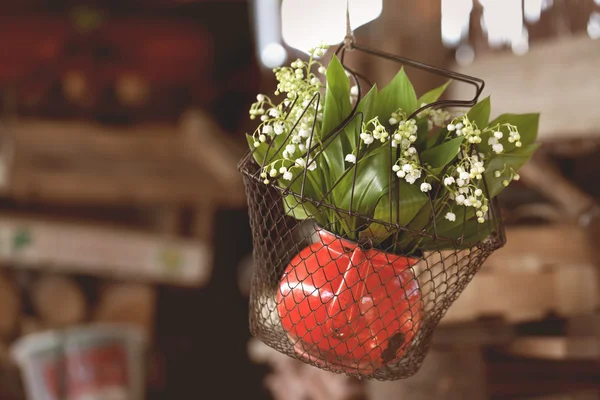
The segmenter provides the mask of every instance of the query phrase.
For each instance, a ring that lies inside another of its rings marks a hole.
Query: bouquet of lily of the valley
[[[351,85],[350,76],[335,56],[326,68],[314,58],[325,49],[318,47],[308,61],[297,60],[288,67],[274,69],[278,84],[275,94],[280,100],[260,94],[250,110],[250,119],[261,119],[255,132],[247,137],[256,161],[261,167],[261,178],[265,184],[275,184],[290,191],[283,201],[288,215],[301,219],[311,218],[337,235],[353,240],[368,238],[377,245],[394,236],[394,250],[406,253],[416,249],[439,248],[439,244],[425,238],[415,240],[407,231],[426,231],[436,236],[471,243],[482,238],[491,201],[512,181],[519,179],[518,169],[527,162],[537,148],[538,114],[504,114],[490,121],[490,98],[486,98],[465,113],[428,109],[408,119],[416,109],[439,100],[450,82],[418,97],[403,69],[380,91],[375,85],[359,100],[357,86]],[[341,128],[353,111],[355,118]],[[322,204],[332,206],[319,209]]]
[[[428,107],[443,95],[449,82],[418,97],[403,68],[383,89],[373,86],[363,95],[355,74],[345,68],[335,55],[326,66],[319,61],[326,48],[322,46],[313,50],[308,61],[298,60],[274,71],[278,84],[273,97],[260,94],[250,109],[250,118],[258,122],[254,133],[246,135],[252,156],[245,159],[253,164],[244,168],[254,238],[256,271],[253,286],[251,318],[251,332],[273,347],[325,369],[380,379],[395,379],[413,374],[421,363],[430,331],[489,254],[503,244],[495,197],[512,182],[519,179],[518,171],[537,150],[538,114],[503,114],[490,121],[490,98],[482,100],[465,113]],[[313,227],[308,236],[302,233],[305,226]]]

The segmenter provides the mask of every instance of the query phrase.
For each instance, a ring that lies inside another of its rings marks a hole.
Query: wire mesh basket
[[[274,349],[322,369],[368,379],[393,380],[409,377],[417,372],[428,350],[435,327],[490,254],[505,243],[504,231],[496,199],[492,199],[486,212],[484,224],[475,224],[463,214],[464,222],[450,232],[435,221],[437,200],[447,195],[439,186],[428,193],[428,205],[421,208],[410,224],[403,223],[402,182],[388,167],[387,185],[391,188],[386,196],[389,216],[385,218],[359,210],[352,200],[377,187],[356,187],[356,177],[360,173],[360,157],[344,174],[350,182],[348,206],[342,207],[332,198],[331,191],[318,197],[305,191],[308,167],[286,187],[274,182],[265,183],[261,172],[268,160],[258,163],[255,152],[249,152],[239,164],[246,188],[253,239],[255,268],[250,292],[250,326],[252,334]],[[483,89],[483,81],[400,57],[353,45],[352,49],[474,85],[477,95],[471,100],[443,100],[424,105],[414,112],[408,119],[429,108],[473,106]],[[356,102],[352,111],[317,150],[307,149],[306,163],[327,164],[325,149],[334,144],[337,137],[356,121],[363,122],[364,115],[357,109]],[[347,46],[341,46],[336,54],[341,53],[342,65],[358,86],[360,100],[363,85],[370,85],[367,79],[344,64],[344,56]],[[318,92],[304,109],[319,108],[320,96]],[[391,161],[397,156],[398,148],[390,145],[381,151],[389,151]],[[484,176],[480,186],[485,194],[488,189]],[[346,226],[355,226],[356,230],[340,229]],[[294,123],[293,131],[303,114]]]

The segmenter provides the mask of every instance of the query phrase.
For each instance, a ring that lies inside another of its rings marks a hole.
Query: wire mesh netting
[[[492,199],[486,212],[484,225],[467,220],[452,232],[442,232],[435,223],[441,196],[449,195],[441,190],[433,190],[428,195],[428,203],[415,218],[421,220],[420,224],[403,225],[401,190],[389,190],[389,219],[357,212],[351,200],[346,207],[339,207],[328,192],[318,197],[308,195],[304,190],[307,168],[286,187],[273,182],[265,183],[261,174],[266,161],[261,165],[251,151],[240,163],[246,189],[253,240],[255,268],[250,292],[250,326],[252,334],[274,349],[322,369],[368,379],[391,380],[406,378],[417,372],[428,350],[433,331],[443,316],[491,253],[504,244],[505,238],[496,200]],[[321,166],[324,149],[353,121],[363,116],[355,109],[329,137],[334,139],[312,153],[309,148],[306,157],[307,165],[314,161]],[[346,171],[352,182],[348,189],[352,199],[361,188],[356,186],[359,159],[354,166]],[[389,168],[389,188],[398,188],[405,184]],[[438,105],[473,105],[483,86],[472,101],[440,101]],[[397,59],[434,73],[447,73],[409,60]],[[398,149],[388,146],[390,159],[396,158]],[[305,108],[318,107],[319,94]],[[487,194],[485,178],[480,189]],[[358,82],[358,75],[348,69]],[[469,78],[452,75],[460,80]]]

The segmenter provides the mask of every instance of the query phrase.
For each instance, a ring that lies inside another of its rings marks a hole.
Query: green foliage
[[[436,146],[426,149],[421,155],[421,160],[424,165],[429,165],[434,170],[438,171],[452,161],[458,154],[464,141],[464,137],[461,136],[450,140]]]
[[[373,115],[381,118],[382,122],[387,121],[392,113],[399,109],[401,109],[408,115],[417,109],[417,99],[415,91],[411,82],[402,68],[390,83],[382,89],[376,97],[373,109]]]
[[[491,105],[490,96],[481,101],[471,108],[467,114],[470,120],[474,122],[479,129],[483,129],[488,126],[491,110]]]
[[[447,88],[452,82],[451,79],[441,86],[431,90],[419,98],[418,105],[420,108],[422,104],[430,104],[435,102],[439,100],[439,99],[443,94]]]
[[[488,162],[486,171],[484,175],[488,184],[489,193],[492,198],[497,196],[504,188],[503,181],[509,179],[510,175],[510,171],[508,168],[518,171],[533,155],[539,146],[540,145],[536,143],[516,149],[511,152],[493,156]],[[495,177],[495,171],[501,171],[500,177]]]
[[[395,225],[406,226],[411,222],[428,201],[428,196],[424,193],[420,191],[418,187],[404,183],[395,182],[392,187],[391,191],[381,197],[379,202],[375,208],[373,218],[386,224],[376,223],[372,223],[369,228],[361,232],[361,238],[373,238],[376,242],[382,240],[395,232],[394,228],[389,225]]]
[[[350,83],[344,69],[335,55],[327,68],[327,80],[322,127],[323,142],[327,143],[324,147],[322,154],[324,162],[322,166],[326,187],[330,187],[341,177],[345,170],[344,159],[350,148],[350,144],[345,132],[338,132],[337,129],[342,122],[350,115],[352,108],[350,101]]]
[[[403,68],[382,90],[375,85],[357,102],[355,118],[348,120],[353,110],[351,83],[340,61],[334,56],[329,63],[325,78],[322,112],[314,131],[314,145],[310,155],[321,154],[315,158],[316,168],[307,170],[294,164],[294,157],[285,157],[284,150],[289,143],[297,145],[305,140],[290,142],[296,132],[272,135],[264,142],[258,140],[260,130],[246,137],[257,164],[275,171],[283,166],[294,172],[294,179],[284,179],[280,173],[274,177],[263,175],[266,180],[276,179],[278,185],[300,195],[305,172],[304,195],[310,200],[300,201],[298,196],[287,194],[284,198],[284,210],[289,216],[301,220],[312,218],[339,234],[353,240],[370,239],[377,245],[392,240],[396,245],[395,250],[407,253],[416,250],[436,249],[439,244],[432,238],[416,239],[406,229],[462,240],[466,245],[489,234],[489,224],[482,222],[481,210],[513,180],[518,179],[518,171],[532,156],[538,147],[536,141],[539,124],[539,114],[503,114],[490,122],[491,97],[484,98],[464,114],[460,114],[440,126],[432,127],[434,110],[427,110],[416,117],[414,134],[400,130],[404,120],[422,105],[436,102],[444,93],[451,81],[418,97]],[[473,192],[488,187],[487,198],[479,197],[483,202],[476,207],[459,204],[456,199],[459,193],[452,185],[467,166],[474,172],[474,162],[481,162],[484,167],[481,174],[471,172],[469,190]],[[409,164],[421,171],[419,176],[409,183],[410,170],[399,168]],[[377,137],[369,126],[380,126],[388,136]],[[322,200],[329,205],[346,212],[335,211],[331,208],[317,208],[315,204]],[[511,132],[520,134],[520,140],[506,140]],[[499,150],[492,147],[496,140],[502,140],[503,148]],[[390,119],[393,113],[400,113],[402,117]],[[368,143],[361,134],[372,135]],[[460,133],[453,125],[465,128]],[[315,76],[307,73],[307,81]],[[397,132],[407,135],[398,138]]]

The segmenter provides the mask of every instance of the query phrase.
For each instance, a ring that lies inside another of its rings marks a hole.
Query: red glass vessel
[[[362,249],[358,243],[339,237],[321,228],[318,232],[320,240],[303,249],[292,260],[284,272],[277,295],[278,312],[283,327],[294,344],[295,351],[306,359],[332,369],[368,373],[398,360],[408,349],[422,322],[422,301],[419,285],[411,267],[419,260],[374,249]]]

